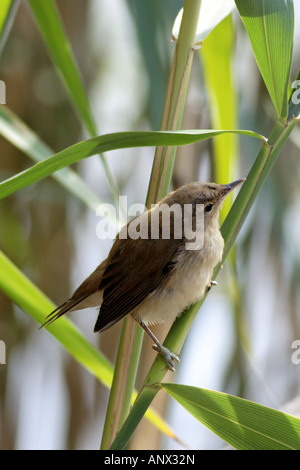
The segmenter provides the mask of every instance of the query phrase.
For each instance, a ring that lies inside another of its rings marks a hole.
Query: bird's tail
[[[85,281],[79,286],[71,297],[61,305],[54,310],[47,316],[45,321],[40,328],[47,326],[68,312],[76,310],[80,310],[88,307],[92,307],[99,306],[102,301],[102,291],[100,290],[100,286],[105,268],[106,264],[106,260],[101,263]]]
[[[84,296],[77,299],[73,299],[73,298],[69,299],[61,305],[59,306],[48,315],[47,314],[46,320],[40,327],[40,329],[44,327],[49,325],[62,316],[68,312],[73,310],[79,304],[88,296]]]

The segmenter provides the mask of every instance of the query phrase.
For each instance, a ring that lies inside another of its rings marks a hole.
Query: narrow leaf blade
[[[17,9],[20,0],[2,0],[0,6],[0,52],[2,51],[12,25]]]
[[[125,148],[149,146],[161,146],[174,145],[172,146],[186,145],[227,133],[233,133],[251,136],[261,139],[266,143],[266,139],[261,135],[252,131],[244,130],[187,130],[185,131],[163,131],[153,132],[149,131],[131,132],[124,132],[109,134],[86,140],[76,144],[38,163],[32,167],[0,183],[0,199],[5,197],[22,188],[40,180],[67,166],[83,159],[99,153],[121,148]]]
[[[58,11],[53,0],[48,0],[43,2],[39,2],[35,0],[28,0],[50,54],[62,78],[64,84],[74,106],[91,137],[94,137],[98,135],[97,127],[82,80],[81,75],[66,34]],[[118,200],[119,192],[114,178],[110,170],[104,155],[100,151],[100,155],[111,190],[115,200]]]
[[[53,0],[49,0],[40,2],[35,0],[28,0],[33,13],[35,17],[50,54],[55,64],[63,79],[64,83],[73,103],[79,114],[90,135],[95,136],[98,134],[97,129],[85,90],[83,85],[81,76],[64,29],[57,9]]]

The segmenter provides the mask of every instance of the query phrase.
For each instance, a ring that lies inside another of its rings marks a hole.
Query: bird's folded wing
[[[128,239],[122,246],[117,248],[114,253],[110,253],[110,262],[104,273],[102,282],[99,288],[104,289],[103,300],[95,327],[94,331],[102,331],[108,328],[127,315],[140,305],[153,291],[166,282],[173,268],[175,255],[179,244],[179,240],[165,240],[161,239],[153,240],[134,240]]]

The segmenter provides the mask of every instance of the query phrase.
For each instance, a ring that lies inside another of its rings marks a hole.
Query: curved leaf
[[[32,167],[0,183],[0,199],[3,198],[24,187],[38,181],[71,164],[83,159],[99,153],[111,150],[123,148],[151,146],[164,146],[171,145],[176,146],[190,144],[222,134],[231,133],[241,134],[259,138],[266,142],[265,137],[252,131],[244,130],[186,130],[184,131],[163,131],[153,132],[149,131],[133,132],[123,132],[108,134],[80,142],[38,163]]]
[[[240,398],[227,394],[210,390],[189,386],[173,384],[168,384],[162,383],[160,386],[197,419],[221,438],[229,444],[240,450],[300,450],[300,419],[268,407]]]

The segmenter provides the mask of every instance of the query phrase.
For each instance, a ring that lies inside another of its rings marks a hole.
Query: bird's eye
[[[212,210],[213,206],[212,204],[207,204],[205,208],[205,212],[210,212]]]

